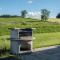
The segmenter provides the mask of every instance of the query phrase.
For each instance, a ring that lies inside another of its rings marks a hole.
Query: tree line
[[[50,11],[46,9],[41,9],[41,21],[45,21],[49,19],[50,13]],[[24,10],[22,11],[21,12],[21,17],[25,18],[27,13],[29,13],[25,10]],[[58,13],[56,17],[56,18],[60,18],[60,13]]]
[[[21,16],[13,15],[4,14],[6,15],[0,15],[0,18],[7,18],[16,17],[20,17],[25,18],[27,13],[29,13],[25,10],[22,10],[21,12]],[[49,17],[50,11],[49,11],[46,9],[41,9],[41,20],[44,21],[42,20],[46,21]]]
[[[49,17],[50,11],[49,11],[46,9],[41,9],[41,19],[42,21],[46,21]],[[24,10],[22,11],[21,12],[21,17],[25,18],[27,13],[29,13],[25,10]]]
[[[4,15],[0,15],[0,18],[5,18],[16,17],[21,17],[16,15],[10,15],[6,14]]]
[[[0,15],[1,18],[5,18],[16,17],[20,17],[25,18],[26,16],[26,14],[28,14],[27,10],[22,10],[21,12],[21,16],[15,15],[10,15],[6,14],[4,15]],[[44,21],[48,20],[50,13],[51,12],[46,9],[41,9],[41,21]],[[56,17],[56,18],[60,18],[60,13],[58,13]]]

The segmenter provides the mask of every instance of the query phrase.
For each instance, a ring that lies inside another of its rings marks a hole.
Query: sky
[[[0,0],[0,15],[6,14],[15,15],[20,15],[22,10],[27,10],[29,12],[35,12],[33,11],[38,12],[42,10],[40,9],[46,9],[50,11],[50,16],[51,18],[56,17],[56,16],[60,11],[60,0]]]

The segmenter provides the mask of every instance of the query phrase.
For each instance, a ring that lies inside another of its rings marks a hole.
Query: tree
[[[42,9],[41,12],[41,20],[42,20],[46,21],[49,17],[50,11],[46,10],[47,9]]]
[[[8,18],[15,17],[19,17],[16,15],[10,15],[4,14],[6,15],[0,15],[1,18]]]
[[[27,12],[28,11],[24,10],[22,11],[21,12],[21,17],[24,18],[26,17]]]
[[[0,17],[7,18],[11,17],[11,15],[6,15],[8,14],[4,15],[1,15]]]
[[[58,13],[56,17],[56,18],[60,18],[60,13]]]

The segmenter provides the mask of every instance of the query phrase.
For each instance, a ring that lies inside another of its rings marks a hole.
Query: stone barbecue
[[[32,29],[30,28],[22,28],[24,29],[16,28],[10,28],[10,43],[11,53],[15,54],[28,53],[32,52]]]

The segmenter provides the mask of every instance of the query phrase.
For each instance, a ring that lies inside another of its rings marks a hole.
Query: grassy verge
[[[33,41],[33,48],[37,48],[49,46],[56,45],[60,45],[60,32],[56,32],[54,33],[44,33],[34,34],[35,39]]]
[[[9,37],[8,35],[3,35],[5,36],[0,36],[0,49],[5,49],[3,48],[9,49],[10,47],[10,41],[6,38],[10,38]]]

